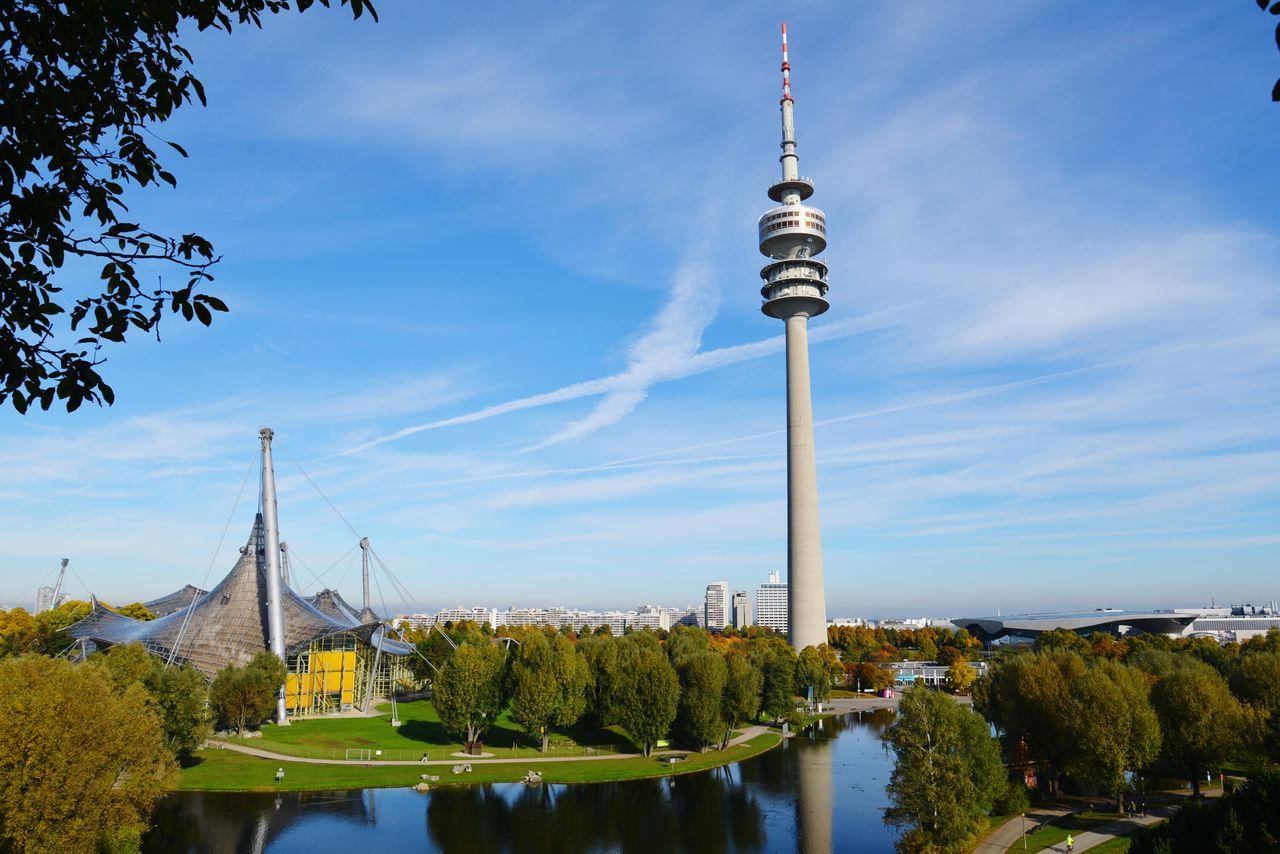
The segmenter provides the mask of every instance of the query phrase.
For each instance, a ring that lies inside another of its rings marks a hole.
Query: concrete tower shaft
[[[826,616],[809,369],[807,320],[827,311],[827,265],[814,257],[827,247],[826,215],[820,210],[802,203],[814,193],[813,182],[799,174],[786,26],[782,24],[782,132],[781,179],[769,189],[769,197],[781,205],[767,211],[758,221],[759,251],[773,260],[761,270],[763,313],[785,321],[787,373],[788,536],[788,568],[789,642],[797,650],[826,643]]]

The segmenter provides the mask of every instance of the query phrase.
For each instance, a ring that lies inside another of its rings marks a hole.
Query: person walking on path
[[[1066,848],[1067,852],[1073,852],[1074,848],[1074,839],[1072,835],[1068,834],[1066,838]]]

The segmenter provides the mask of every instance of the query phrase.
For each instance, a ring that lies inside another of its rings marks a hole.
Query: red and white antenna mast
[[[783,90],[782,101],[792,101],[789,77],[790,68],[788,56],[787,29],[786,23],[784,21],[781,26],[782,42],[782,59],[781,68],[783,83]]]

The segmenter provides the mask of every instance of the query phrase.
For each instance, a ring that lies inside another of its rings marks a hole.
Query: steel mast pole
[[[283,613],[283,596],[278,519],[278,507],[271,444],[274,433],[270,427],[263,427],[259,433],[262,445],[262,461],[261,488],[264,523],[269,644],[271,652],[287,665],[286,658],[284,618]],[[285,684],[278,686],[276,719],[279,725],[289,726],[285,702]]]

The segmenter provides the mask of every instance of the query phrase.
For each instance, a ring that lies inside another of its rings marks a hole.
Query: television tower
[[[788,568],[789,642],[797,651],[827,642],[825,598],[815,464],[807,332],[807,320],[828,310],[826,264],[813,258],[826,248],[825,214],[820,210],[802,203],[815,192],[812,180],[799,174],[789,73],[786,24],[782,23],[782,130],[781,179],[768,189],[769,198],[780,204],[759,217],[759,251],[772,260],[761,269],[764,314],[785,321],[787,377],[788,520]]]

